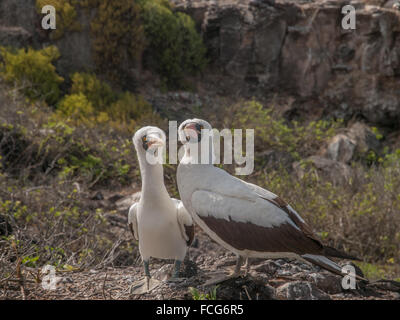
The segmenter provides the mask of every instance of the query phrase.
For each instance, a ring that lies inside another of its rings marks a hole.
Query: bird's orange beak
[[[193,122],[192,123],[188,123],[186,126],[185,124],[184,131],[188,130],[186,131],[192,130],[196,132],[199,132],[199,128],[197,123]]]
[[[201,130],[199,124],[198,124],[194,122],[186,124],[183,130],[186,136],[186,140],[189,142],[190,141],[194,142],[197,141],[197,143],[200,139]]]
[[[164,146],[164,141],[158,137],[153,135],[152,135],[148,137],[148,141],[147,143],[148,147],[152,146],[156,146],[159,147]]]

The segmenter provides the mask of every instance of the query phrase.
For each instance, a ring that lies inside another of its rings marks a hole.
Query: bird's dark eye
[[[147,136],[143,136],[142,139],[142,145],[145,151],[146,150],[147,150],[149,146],[148,147],[147,140]]]

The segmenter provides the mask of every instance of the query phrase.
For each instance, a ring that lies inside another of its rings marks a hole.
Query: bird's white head
[[[159,148],[164,148],[166,141],[166,137],[164,132],[160,128],[151,126],[147,126],[137,130],[132,139],[135,147],[139,155],[144,154],[148,152],[154,155],[154,153],[158,152]]]
[[[180,163],[185,164],[213,164],[215,159],[214,152],[214,147],[212,126],[207,121],[200,119],[189,119],[180,124],[178,131],[179,139],[183,144],[185,153]]]
[[[206,121],[201,119],[195,119],[188,119],[181,123],[178,129],[179,140],[184,144],[191,143],[197,143],[201,141],[202,137],[202,130],[212,130],[212,126]]]

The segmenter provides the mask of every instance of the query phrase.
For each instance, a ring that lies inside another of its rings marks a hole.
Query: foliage
[[[119,130],[125,131],[129,130],[133,131],[138,125],[147,125],[151,124],[156,125],[165,126],[164,122],[158,114],[154,112],[152,106],[139,95],[135,95],[129,92],[114,93],[109,85],[99,80],[94,74],[82,73],[75,73],[72,77],[71,95],[66,96],[59,105],[59,109],[63,114],[72,118],[81,123],[90,124],[100,123],[107,124]]]
[[[98,3],[97,15],[92,22],[91,27],[92,33],[94,37],[93,43],[95,56],[95,61],[99,69],[107,71],[113,80],[120,80],[121,75],[121,71],[126,73],[126,64],[132,62],[139,63],[145,44],[144,32],[139,18],[140,12],[140,8],[135,1],[117,0],[106,0]]]
[[[71,94],[81,94],[85,95],[88,100],[96,111],[105,111],[108,106],[112,103],[116,101],[116,95],[108,84],[98,79],[95,74],[85,73],[74,73],[71,78],[72,82],[72,85],[70,90]]]
[[[64,116],[72,119],[78,122],[89,123],[91,116],[93,116],[94,110],[91,102],[87,98],[83,93],[76,94],[66,95],[60,102],[58,106],[58,113]]]
[[[20,257],[22,265],[33,268],[37,268],[49,264],[61,269],[65,267],[79,268],[86,265],[102,263],[101,259],[111,250],[112,241],[103,241],[102,246],[96,238],[101,231],[109,239],[111,235],[106,233],[107,227],[106,221],[102,217],[101,210],[91,213],[81,205],[79,193],[75,187],[64,184],[54,185],[33,189],[22,187],[10,180],[5,181],[4,177],[0,177],[0,214],[6,217],[12,224],[15,231],[13,235],[0,239],[3,260],[0,270],[0,278],[8,268],[7,257]],[[12,188],[15,200],[6,200],[10,193],[5,187],[5,183]],[[59,202],[56,192],[63,192],[65,196],[64,202]],[[79,259],[84,255],[86,259]],[[90,256],[86,254],[92,252]]]
[[[107,109],[107,114],[109,115],[111,122],[117,127],[122,125],[127,131],[130,127],[132,131],[134,128],[146,125],[152,125],[156,126],[165,127],[165,122],[158,114],[154,112],[151,105],[143,99],[143,97],[126,92],[120,96],[120,98]]]
[[[149,0],[140,2],[143,9],[142,18],[145,34],[149,44],[147,52],[151,57],[149,64],[155,65],[155,69],[162,77],[169,87],[180,87],[182,78],[186,74],[195,74],[203,69],[206,64],[206,60],[205,56],[206,50],[201,37],[197,31],[193,19],[184,13],[174,13],[168,1],[162,0]]]
[[[255,147],[257,151],[272,149],[290,153],[294,159],[299,159],[312,154],[319,150],[322,144],[334,136],[338,128],[342,125],[342,121],[338,120],[334,121],[323,120],[311,121],[305,124],[294,121],[289,125],[284,118],[274,115],[272,109],[264,108],[261,103],[253,100],[240,103],[230,106],[224,115],[226,118],[222,120],[226,126],[232,128],[255,129]]]
[[[0,120],[3,116],[11,122],[0,123],[0,154],[2,158],[2,170],[22,181],[29,181],[39,179],[38,183],[51,177],[57,177],[62,180],[71,179],[89,186],[105,183],[110,183],[109,179],[120,184],[126,184],[129,180],[128,174],[132,172],[129,165],[135,160],[134,151],[130,143],[131,132],[116,131],[107,124],[95,126],[96,122],[92,110],[91,104],[82,93],[65,96],[55,113],[43,106],[38,108],[22,106],[14,110],[11,104],[3,109],[0,114]]]
[[[217,300],[217,290],[218,286],[219,285],[215,286],[208,291],[208,293],[202,293],[197,289],[193,287],[189,287],[189,290],[192,296],[193,300]]]
[[[12,83],[22,88],[25,95],[31,99],[44,99],[47,103],[51,105],[56,103],[60,96],[60,90],[59,85],[63,82],[63,78],[58,75],[52,62],[58,59],[60,55],[58,49],[54,46],[50,46],[40,50],[34,50],[30,48],[26,49],[20,49],[15,51],[1,47],[0,52],[4,62],[1,66],[1,70],[0,74],[8,83]]]
[[[37,12],[41,15],[42,8],[47,5],[51,5],[55,8],[56,12],[56,29],[51,31],[51,38],[54,40],[61,38],[66,32],[71,31],[80,31],[81,27],[77,19],[77,13],[73,1],[69,0],[36,0],[36,6]]]
[[[371,281],[376,280],[383,279],[387,278],[387,274],[391,272],[388,270],[387,266],[385,266],[374,264],[363,262],[358,262],[357,265],[359,266],[365,277]]]

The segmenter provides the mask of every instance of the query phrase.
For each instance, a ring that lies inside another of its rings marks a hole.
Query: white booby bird
[[[356,259],[333,248],[325,246],[316,238],[311,229],[295,210],[282,199],[273,193],[256,185],[246,182],[231,175],[225,171],[213,165],[213,146],[212,139],[204,130],[213,130],[208,122],[198,119],[191,119],[183,122],[179,127],[178,132],[180,141],[184,144],[185,153],[178,166],[177,173],[177,180],[180,196],[186,209],[191,213],[194,221],[200,227],[215,241],[238,256],[235,270],[231,276],[238,276],[244,259],[251,257],[264,258],[295,258],[311,262],[337,274],[343,275],[340,266],[327,256],[350,259]],[[208,143],[209,149],[200,149],[202,137],[211,139]],[[205,151],[210,153],[202,159],[208,158],[209,162],[205,164],[201,163],[202,155]],[[191,153],[191,144],[197,144],[199,151]]]
[[[194,226],[191,216],[184,207],[181,201],[170,197],[163,181],[163,165],[159,162],[149,161],[148,154],[153,156],[162,151],[165,146],[166,137],[163,131],[156,127],[147,126],[142,128],[136,132],[133,138],[133,142],[137,152],[142,180],[142,184],[141,197],[139,202],[135,203],[130,207],[128,217],[128,225],[134,237],[139,243],[139,250],[143,261],[148,290],[150,277],[149,262],[150,257],[175,260],[175,266],[173,277],[178,277],[181,263],[185,257],[188,247],[192,243],[194,235]]]

